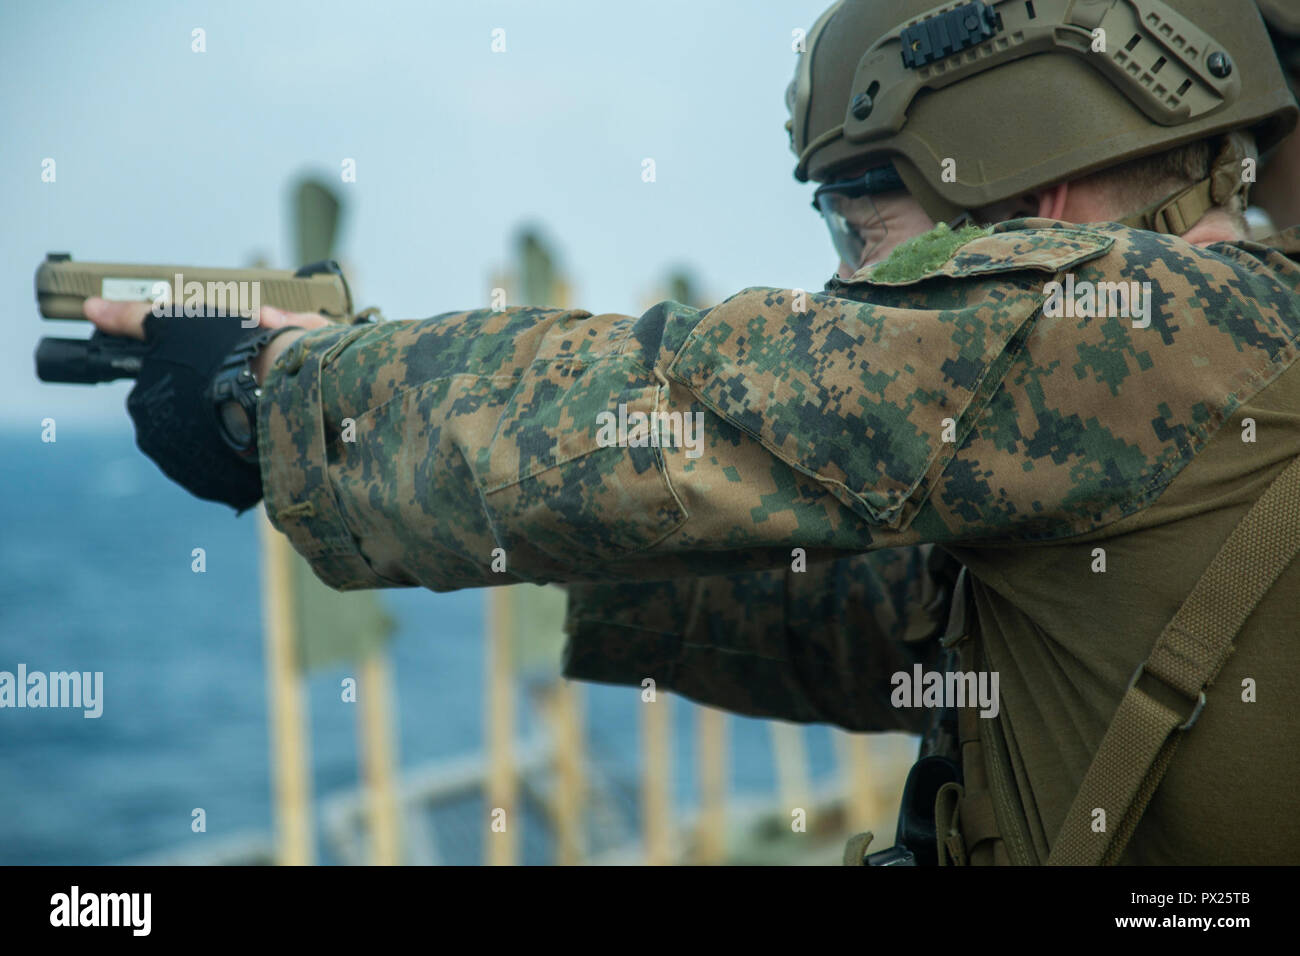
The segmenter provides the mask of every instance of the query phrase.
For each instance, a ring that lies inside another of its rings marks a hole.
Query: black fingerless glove
[[[236,347],[266,330],[243,327],[239,316],[149,316],[145,319],[144,328],[148,350],[126,405],[134,422],[138,447],[170,478],[200,498],[223,502],[243,512],[263,497],[258,464],[243,458],[225,442],[219,429],[216,411],[208,391],[218,367]]]

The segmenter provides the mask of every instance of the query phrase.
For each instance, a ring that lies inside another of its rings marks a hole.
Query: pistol
[[[326,260],[292,271],[255,268],[237,269],[74,262],[68,253],[50,253],[35,271],[35,286],[39,312],[46,319],[83,320],[82,303],[91,296],[120,301],[149,301],[180,314],[242,315],[254,326],[260,304],[294,312],[315,312],[333,321],[348,322],[353,310],[349,288],[336,260]],[[88,338],[41,338],[35,354],[38,379],[47,382],[90,384],[137,376],[149,345],[142,341],[106,335],[97,330]]]

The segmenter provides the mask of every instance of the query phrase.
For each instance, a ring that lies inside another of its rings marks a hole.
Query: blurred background
[[[103,717],[66,709],[0,709],[0,864],[149,862],[832,862],[847,831],[872,827],[885,847],[914,740],[896,735],[872,740],[721,715],[664,694],[649,708],[638,688],[571,685],[558,679],[562,594],[534,588],[441,594],[399,590],[342,598],[320,587],[277,542],[262,543],[259,513],[241,516],[188,497],[136,451],[123,405],[129,385],[51,386],[36,382],[31,358],[38,337],[89,332],[38,319],[31,273],[49,250],[87,261],[291,268],[328,254],[342,261],[358,307],[378,305],[390,319],[485,307],[495,286],[522,302],[637,314],[663,297],[707,305],[752,284],[819,289],[836,264],[806,187],[793,181],[783,96],[794,67],[794,31],[810,26],[826,0],[761,4],[514,2],[472,3],[58,3],[0,6],[0,185],[7,228],[0,237],[0,283],[11,339],[0,355],[0,670],[104,672]],[[490,810],[508,806],[510,839],[494,839]],[[803,831],[792,825],[792,806],[808,810]]]

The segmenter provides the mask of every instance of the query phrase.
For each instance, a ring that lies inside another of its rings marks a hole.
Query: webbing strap
[[[1211,209],[1228,205],[1233,196],[1248,191],[1248,183],[1243,182],[1240,173],[1244,160],[1259,158],[1253,140],[1235,131],[1222,136],[1208,177],[1120,221],[1125,226],[1178,236],[1187,232]]]
[[[1124,219],[1118,220],[1121,224],[1140,229],[1178,236],[1186,232],[1210,210],[1216,206],[1212,198],[1212,180],[1207,178]]]
[[[865,866],[865,859],[867,850],[874,837],[872,831],[866,831],[850,836],[846,844],[841,865],[848,866]]]
[[[1157,641],[1148,659],[1136,672],[1095,755],[1049,854],[1048,865],[1113,865],[1119,859],[1168,766],[1183,730],[1191,728],[1204,704],[1204,692],[1232,651],[1232,642],[1260,600],[1300,550],[1300,461],[1298,457],[1276,478],[1233,531]],[[1188,714],[1178,713],[1149,694],[1140,684],[1144,674],[1158,679],[1188,699]],[[1094,810],[1105,810],[1105,831],[1094,832]]]

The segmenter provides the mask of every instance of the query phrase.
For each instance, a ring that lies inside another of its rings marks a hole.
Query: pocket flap
[[[941,228],[903,243],[885,260],[863,267],[848,280],[833,282],[832,286],[851,286],[858,283],[885,286],[904,286],[934,278],[957,278],[1029,270],[1058,273],[1105,254],[1115,242],[1113,236],[1078,228],[1024,228],[1004,229],[1002,225],[991,232],[971,229],[956,233]]]
[[[756,438],[785,463],[821,482],[834,495],[870,523],[905,528],[960,445],[1019,350],[1045,296],[1041,289],[989,283],[947,283],[942,292],[945,308],[902,308],[867,304],[827,295],[805,295],[807,311],[794,312],[790,290],[752,288],[713,308],[693,331],[667,372],[722,418]]]

